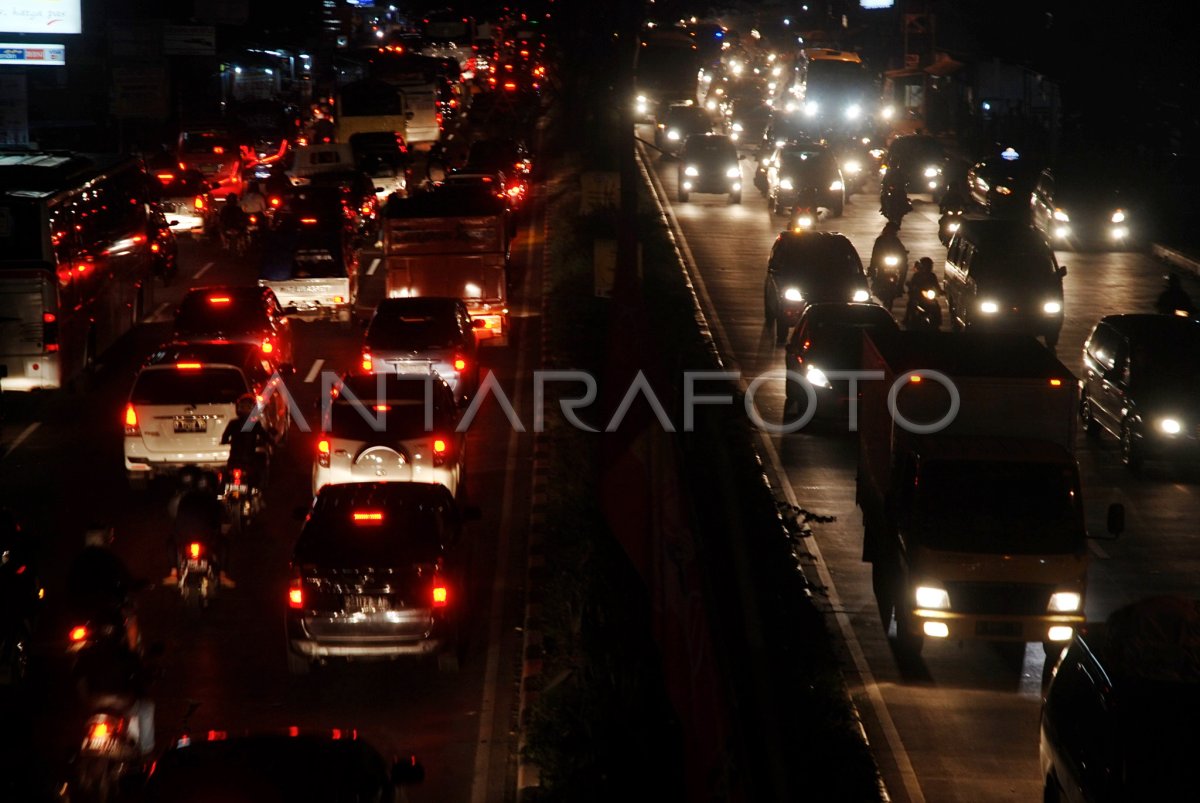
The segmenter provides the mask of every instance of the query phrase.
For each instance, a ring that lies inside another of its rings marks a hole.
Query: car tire
[[[740,191],[730,194],[729,199],[730,204],[738,205],[742,203],[742,195]]]
[[[310,674],[312,667],[311,662],[305,657],[297,654],[289,648],[286,652],[288,674],[295,676],[304,676]]]
[[[1080,416],[1085,434],[1089,437],[1098,437],[1100,433],[1100,427],[1095,418],[1091,403],[1087,395],[1084,394],[1080,403]]]
[[[1145,459],[1144,447],[1133,423],[1127,420],[1121,427],[1121,456],[1123,464],[1135,475],[1140,473],[1144,467]]]

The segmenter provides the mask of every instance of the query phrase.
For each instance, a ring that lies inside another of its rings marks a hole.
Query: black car
[[[475,331],[481,324],[472,320],[463,301],[457,298],[426,296],[406,298],[385,298],[379,302],[365,335],[362,367],[376,373],[435,372],[447,381],[457,397],[465,402],[471,398],[478,387],[480,371]]]
[[[1023,156],[1010,146],[999,154],[974,164],[968,169],[966,179],[970,201],[983,212],[991,216],[1027,219],[1029,212],[1029,199],[1043,166],[1034,159]]]
[[[742,196],[742,181],[741,170],[735,145],[729,136],[708,133],[689,136],[683,146],[678,173],[678,197],[681,202],[687,202],[691,192],[727,194],[731,204],[740,204]]]
[[[524,180],[528,180],[533,168],[532,159],[527,149],[517,140],[510,138],[488,138],[473,142],[469,148],[463,172],[501,172],[507,175],[519,176]]]
[[[1080,411],[1086,431],[1093,435],[1105,430],[1120,439],[1123,462],[1135,472],[1149,459],[1195,459],[1200,457],[1200,321],[1176,316],[1149,314],[1106,315],[1093,329],[1084,346],[1080,404]]]
[[[765,192],[770,207],[775,214],[788,214],[796,205],[827,209],[833,217],[840,217],[844,212],[845,190],[842,175],[833,153],[823,144],[809,141],[790,142],[776,149],[758,168],[765,177]]]
[[[885,174],[889,179],[897,177],[903,181],[909,193],[930,193],[934,201],[938,201],[946,187],[946,175],[949,158],[944,147],[935,137],[919,134],[896,137],[890,144],[883,162]]]
[[[304,189],[336,188],[341,191],[345,208],[350,211],[358,231],[363,234],[373,234],[379,223],[379,205],[376,192],[376,183],[370,176],[360,170],[328,170],[311,174],[304,179]]]
[[[662,120],[658,125],[655,134],[655,145],[666,155],[677,155],[688,137],[694,134],[703,134],[712,131],[712,121],[707,111],[689,102],[671,104]]]
[[[1039,175],[1030,197],[1030,221],[1057,247],[1112,249],[1123,249],[1146,237],[1149,217],[1131,182],[1114,173],[1112,167],[1099,162],[1076,162],[1048,168]]]
[[[307,673],[313,663],[339,659],[391,659],[435,655],[440,669],[458,669],[465,583],[462,530],[465,509],[458,508],[450,491],[440,484],[413,482],[371,482],[325,485],[316,496],[294,549],[286,619],[288,669],[295,674]]]
[[[816,397],[815,415],[842,412],[849,403],[850,380],[829,375],[837,371],[853,371],[862,369],[863,333],[892,332],[900,330],[897,322],[887,309],[875,303],[832,302],[811,304],[804,310],[785,348],[785,370],[804,376],[812,387]],[[788,407],[797,411],[808,411],[807,392],[800,384],[789,379],[785,383],[785,394]]]
[[[861,259],[848,238],[838,232],[784,231],[779,234],[772,248],[764,286],[764,305],[766,325],[774,325],[777,343],[784,343],[791,326],[796,323],[809,304],[820,302],[867,302],[870,296]]]
[[[403,786],[420,783],[424,778],[423,766],[411,755],[389,762],[353,728],[335,728],[319,732],[294,727],[280,733],[239,734],[221,730],[182,734],[155,762],[144,789],[136,799],[148,803],[200,803],[206,801],[273,803],[336,803],[356,801],[395,801]]]

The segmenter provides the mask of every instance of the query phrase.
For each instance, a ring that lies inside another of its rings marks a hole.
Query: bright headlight
[[[738,178],[741,176],[740,167],[734,166],[727,169],[726,174],[727,178]]]
[[[796,103],[789,101],[785,105],[785,112],[789,113],[793,113],[796,109]]]
[[[1112,214],[1111,218],[1111,222],[1115,224],[1123,223],[1125,221],[1126,217],[1125,213],[1121,210],[1117,210]]]
[[[829,189],[831,191],[843,191],[843,182],[840,180],[835,180],[830,184]]]
[[[814,101],[810,101],[805,104],[804,109],[804,113],[808,116],[815,116],[819,110],[819,105]]]
[[[883,257],[884,266],[891,267],[895,267],[899,264],[900,260],[898,256],[894,255],[887,255]]]
[[[932,289],[924,289],[921,294],[925,299],[930,300],[935,300],[937,296],[937,292]]]
[[[1052,612],[1067,613],[1079,611],[1082,602],[1081,595],[1075,592],[1055,592],[1051,597],[1048,606],[1048,611]]]
[[[794,187],[793,183],[789,178],[785,178],[780,180],[780,188],[784,190],[791,191]]]
[[[853,104],[848,107],[847,108],[845,113],[847,118],[852,120],[857,118],[861,115],[862,109],[858,104]]]
[[[803,297],[801,291],[797,288],[792,287],[785,290],[784,295],[785,300],[793,302],[799,302],[803,301]]]
[[[1004,185],[996,185],[995,190],[998,194],[1007,196],[1011,194],[1012,190],[1008,187]]]
[[[1069,215],[1065,211],[1060,208],[1056,208],[1053,213],[1053,218],[1057,221],[1064,222],[1069,222]]]
[[[927,178],[933,178],[937,176],[940,172],[938,168],[930,166],[932,167],[927,167],[924,171],[924,176]]]
[[[1054,234],[1057,239],[1066,239],[1070,234],[1070,228],[1065,225],[1060,225],[1055,227]]]
[[[1129,235],[1129,231],[1127,227],[1123,226],[1115,226],[1111,231],[1112,238],[1116,240],[1121,240],[1127,238]]]
[[[640,104],[644,104],[648,102],[647,96],[642,95],[637,95],[636,101]]]
[[[695,177],[699,176],[699,172],[698,167],[691,165],[685,167],[684,175],[691,177]]]
[[[1182,430],[1182,425],[1177,419],[1171,418],[1164,418],[1157,422],[1160,430],[1166,434],[1171,435],[1178,435]]]
[[[780,77],[782,74],[782,68],[779,66],[774,66],[771,71],[772,76],[776,77]]]
[[[1043,311],[1047,314],[1059,314],[1062,310],[1062,306],[1060,302],[1056,301],[1048,301],[1043,304]]]
[[[814,366],[808,366],[805,377],[809,383],[816,387],[830,387],[829,381],[824,372],[820,369]]]
[[[864,289],[859,289],[854,291],[852,297],[852,301],[861,303],[869,301],[870,296],[868,291]]]
[[[881,116],[886,120],[891,120],[895,113],[895,108],[891,105],[884,107],[881,111]]]
[[[957,232],[960,227],[960,223],[956,221],[954,222],[949,222],[947,225],[947,230],[952,233]]]
[[[985,300],[980,303],[980,311],[985,314],[994,314],[999,311],[999,307],[998,303],[992,300]]]
[[[950,601],[948,593],[944,588],[929,586],[918,586],[915,592],[915,600],[918,608],[927,609],[950,609]]]
[[[855,160],[847,160],[842,166],[843,173],[856,174],[861,171],[861,163]]]
[[[806,228],[811,228],[815,222],[811,215],[798,215],[793,223],[793,230],[798,232]]]
[[[676,141],[680,140],[681,136],[679,131],[672,129],[667,132],[667,139],[671,141]]]
[[[731,127],[733,132],[741,132],[744,130],[743,125],[739,122],[734,122]]]
[[[706,103],[706,108],[711,111],[715,110],[717,106],[716,100],[709,99]]]

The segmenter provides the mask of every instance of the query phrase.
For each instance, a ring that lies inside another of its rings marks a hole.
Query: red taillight
[[[157,253],[162,249],[158,243],[151,243],[150,249],[153,253]]]
[[[197,542],[191,542],[188,547],[188,554],[191,559],[197,559],[200,557],[202,550],[202,545]]]
[[[57,319],[55,313],[45,312],[43,315],[43,323],[46,324],[55,323]]]
[[[438,608],[446,607],[448,603],[448,587],[441,581],[435,581],[432,591],[432,599],[433,607]]]
[[[307,225],[315,225],[318,223],[318,219],[314,217],[305,217],[300,219],[300,223]]]
[[[249,214],[249,223],[252,225],[257,225],[258,221],[258,218],[256,214]]]
[[[132,404],[128,404],[125,413],[125,435],[135,435],[139,434],[139,422],[136,410]]]
[[[508,196],[515,198],[521,195],[523,191],[521,186],[518,184],[510,186],[507,190]]]
[[[171,183],[175,179],[175,175],[172,173],[159,173],[155,175],[162,183],[167,184]]]
[[[357,511],[352,513],[352,521],[357,525],[361,525],[380,524],[383,520],[383,513],[376,511],[365,511],[359,512]]]
[[[261,347],[261,351],[265,354],[269,354],[273,353],[274,349],[273,343],[269,338],[265,338],[262,342]]]
[[[272,197],[269,202],[272,207],[279,207],[281,204],[281,198],[277,197]]]
[[[390,405],[384,404],[376,404],[372,406],[375,412],[386,412],[390,410]]]
[[[447,440],[442,438],[435,438],[432,443],[433,459],[433,465],[436,467],[444,464],[449,452],[449,445]]]
[[[466,369],[466,360],[462,357],[456,357],[453,362],[454,370],[460,372]]]
[[[369,373],[373,371],[373,360],[370,352],[364,351],[362,355],[361,362],[362,370]]]
[[[227,305],[231,303],[231,296],[210,296],[208,299],[209,303],[215,305]]]
[[[504,85],[505,90],[511,91],[515,91],[517,87],[516,83],[511,81],[506,81]]]
[[[88,638],[89,634],[88,628],[84,626],[76,626],[69,633],[70,642],[80,642],[85,640]]]
[[[321,438],[318,442],[317,446],[318,456],[318,462],[321,467],[329,468],[330,462],[330,456],[331,452],[330,441],[325,438]]]
[[[202,368],[202,364],[198,362],[181,362],[176,364],[176,368],[179,370],[198,370]]]
[[[194,208],[198,210],[203,210],[206,204],[203,196],[197,196],[194,200]]]
[[[58,329],[57,318],[55,314],[50,312],[45,312],[43,315],[43,330],[42,337],[45,351],[49,353],[57,352],[59,350],[58,337]]]
[[[235,468],[232,472],[232,484],[239,487],[242,483],[243,470],[239,468]]]
[[[445,440],[440,438],[433,441],[433,450],[436,455],[444,455],[447,450],[447,444]]]
[[[344,296],[338,295],[333,296],[333,303],[340,304],[345,302]]]
[[[219,145],[213,147],[212,152],[217,155],[222,155],[225,151],[224,147]]]
[[[295,609],[299,609],[303,607],[304,603],[304,595],[301,580],[297,578],[293,580],[288,592],[288,603],[290,608]]]

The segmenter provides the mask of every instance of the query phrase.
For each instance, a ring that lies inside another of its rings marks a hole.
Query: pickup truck
[[[1028,335],[986,333],[896,332],[865,334],[863,368],[883,378],[862,382],[857,498],[864,520],[863,559],[871,563],[873,588],[884,627],[895,624],[895,645],[901,653],[919,654],[926,638],[1043,643],[1055,655],[1083,622],[1089,554],[1078,468],[1073,452],[1078,406],[1076,378],[1053,354]],[[1109,510],[1110,529],[1123,513],[1118,504]]]

